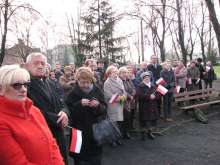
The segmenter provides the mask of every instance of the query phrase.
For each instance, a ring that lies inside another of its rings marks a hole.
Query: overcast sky
[[[66,14],[71,15],[77,19],[77,9],[79,4],[79,0],[25,0],[30,3],[31,3],[32,6],[41,13],[44,18],[48,20],[50,24],[52,24],[56,25],[56,37],[54,36],[54,32],[50,32],[49,43],[49,47],[51,48],[63,41],[62,29],[66,28],[67,23],[66,18]],[[140,25],[135,22],[137,21],[128,20],[130,21],[123,19],[116,27],[116,31],[117,35],[124,35],[139,31],[138,30],[139,26]],[[109,3],[112,5],[113,9],[119,13],[123,12],[125,10],[131,10],[132,6],[132,0],[109,0]],[[137,61],[137,52],[135,47],[131,43],[131,49],[133,50],[134,54],[134,60]],[[39,40],[38,36],[35,36],[34,43],[34,45],[39,45],[40,40]],[[146,51],[147,54],[151,54],[152,50],[148,49]],[[128,37],[128,41],[132,43],[132,39]],[[57,38],[61,39],[59,40],[59,42]]]
[[[49,37],[48,46],[51,48],[58,44],[63,43],[61,42],[65,43],[66,38],[63,34],[63,31],[66,31],[67,26],[66,15],[71,15],[77,19],[77,9],[79,4],[79,0],[19,0],[22,1],[26,1],[30,3],[35,9],[39,11],[44,19],[48,21],[50,25],[47,30],[49,33]],[[140,22],[135,21],[131,20],[122,20],[116,27],[116,33],[119,35],[124,35],[140,31]],[[118,11],[116,12],[120,13],[126,10],[128,11],[132,9],[132,4],[133,0],[109,0],[109,3],[112,4],[113,10]],[[32,33],[32,41],[34,46],[40,47],[41,43],[39,36],[41,34]],[[148,60],[153,51],[151,47],[145,45],[145,55],[147,60]],[[133,44],[131,44],[131,48],[135,57],[135,61],[137,61],[137,53],[136,49]],[[43,26],[42,22],[38,22],[38,24],[34,24],[36,28],[42,25]],[[8,36],[9,42],[13,37],[13,36],[9,34],[9,38]],[[128,42],[132,43],[132,38],[128,38]],[[37,29],[32,30],[37,32]],[[89,0],[87,0],[88,4]],[[214,1],[218,2],[218,0]],[[170,45],[172,44],[168,44],[168,46]]]

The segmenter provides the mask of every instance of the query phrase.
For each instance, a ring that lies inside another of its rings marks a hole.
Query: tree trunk
[[[217,18],[213,2],[211,1],[213,0],[205,0],[206,4],[208,8],[210,19],[210,20],[212,23],[214,30],[215,31],[218,44],[218,49],[220,54],[220,25]]]
[[[141,25],[140,23],[141,29],[141,51],[142,59],[142,63],[145,59],[144,56],[144,39],[143,34],[144,36],[143,31],[143,19],[141,19]]]
[[[165,55],[164,44],[161,43],[160,47],[159,45],[160,50],[161,60],[163,62],[166,60]]]
[[[5,9],[4,14],[4,29],[2,39],[1,47],[0,60],[0,65],[2,65],[4,59],[5,53],[5,48],[7,35],[8,21],[8,9],[9,5],[8,0],[6,0],[4,5]]]
[[[179,2],[179,0],[176,0],[177,11],[178,21],[178,29],[179,43],[181,48],[182,56],[183,61],[186,66],[187,60],[187,51],[185,47],[184,34],[183,28],[182,25],[181,10]]]

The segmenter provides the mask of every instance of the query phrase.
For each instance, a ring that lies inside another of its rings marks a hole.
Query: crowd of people
[[[179,92],[201,89],[204,80],[204,88],[212,87],[212,83],[216,78],[213,67],[209,60],[204,66],[201,59],[193,60],[187,67],[180,61],[173,66],[169,60],[160,64],[156,55],[151,55],[151,63],[142,62],[139,67],[130,64],[123,66],[113,63],[105,68],[103,61],[92,59],[87,59],[82,67],[76,68],[74,64],[62,67],[58,63],[53,70],[49,64],[48,65],[46,56],[41,53],[32,53],[27,57],[25,65],[5,65],[0,68],[0,137],[1,144],[0,151],[0,162],[4,165],[21,165],[26,164],[35,165],[43,165],[47,164],[56,165],[68,164],[68,156],[72,156],[75,165],[101,165],[102,155],[102,146],[98,145],[94,139],[92,127],[99,119],[107,114],[112,121],[116,123],[122,134],[123,139],[131,139],[130,130],[136,129],[134,123],[135,118],[139,121],[140,133],[140,139],[144,141],[146,137],[152,140],[157,136],[153,133],[157,126],[160,118],[167,122],[173,122],[172,109],[173,95],[177,90],[177,85],[180,89]],[[75,128],[82,131],[82,144],[80,153],[73,153],[68,151],[69,147],[68,128]],[[158,82],[161,78],[167,91],[164,95],[157,91]],[[116,147],[122,145],[123,140],[118,140],[109,145]]]

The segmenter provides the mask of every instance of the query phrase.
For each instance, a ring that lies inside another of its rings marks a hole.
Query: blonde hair
[[[64,72],[68,71],[72,71],[72,67],[68,65],[69,66],[65,66],[64,68]]]
[[[94,74],[90,68],[86,67],[80,67],[76,72],[76,80],[82,79],[92,81],[96,80],[94,78]]]
[[[119,70],[119,76],[121,76],[121,73],[124,72],[128,73],[128,71],[127,67],[123,66],[124,67],[120,67]]]
[[[107,68],[105,73],[108,78],[109,76],[114,70],[118,70],[118,68],[116,66],[112,65]]]
[[[16,64],[12,65],[5,65],[0,68],[0,84],[1,88],[5,88],[11,84],[15,83],[19,81],[30,81],[30,75],[28,71],[26,69],[22,68],[18,65],[14,65]]]

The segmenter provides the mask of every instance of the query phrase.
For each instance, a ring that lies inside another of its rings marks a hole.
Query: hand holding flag
[[[166,83],[164,79],[162,78],[161,78],[156,81],[156,85],[162,85]]]
[[[165,95],[168,91],[168,89],[167,89],[161,85],[158,85],[157,89],[155,90],[158,92],[162,94],[163,95]]]
[[[176,86],[175,91],[175,93],[178,93],[176,94],[180,93],[180,89],[181,87],[180,86]]]
[[[118,94],[114,94],[109,101],[110,105],[111,104],[115,103],[118,97]]]
[[[72,136],[71,135],[71,139],[70,150],[69,148],[70,152],[79,153],[80,153],[82,144],[82,131],[76,129],[69,126],[66,127],[71,128]]]

